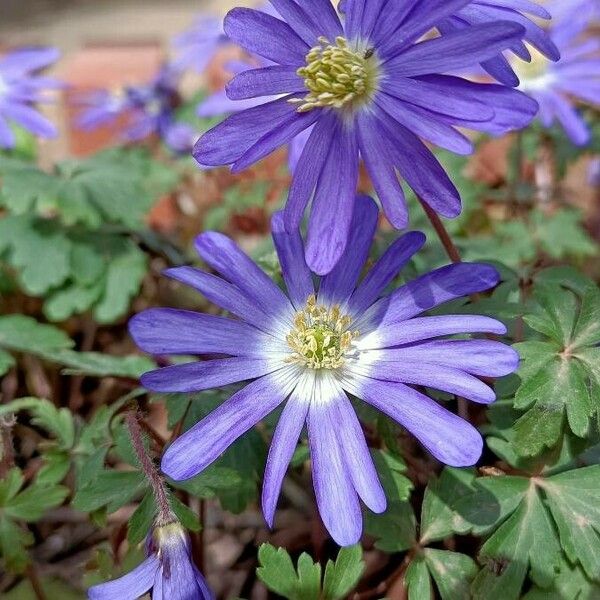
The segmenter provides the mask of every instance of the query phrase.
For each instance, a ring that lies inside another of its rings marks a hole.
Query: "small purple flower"
[[[573,143],[577,145],[586,145],[590,140],[591,132],[574,105],[575,100],[595,106],[600,106],[600,39],[578,39],[580,29],[578,25],[567,21],[559,24],[551,30],[550,35],[560,49],[562,56],[561,60],[555,64],[549,62],[540,54],[535,52],[531,63],[518,63],[514,65],[521,81],[519,89],[533,97],[540,105],[539,118],[545,127],[550,127],[556,120],[560,123]]]
[[[170,64],[162,68],[156,77],[149,84],[129,86],[115,92],[100,90],[87,94],[79,102],[86,107],[78,117],[78,125],[85,130],[92,130],[101,126],[115,124],[120,117],[127,115],[129,122],[124,132],[125,140],[138,141],[157,134],[173,152],[183,154],[191,152],[196,134],[195,130],[188,124],[176,122],[175,111],[180,102],[178,87],[181,73]]]
[[[545,30],[525,15],[529,14],[540,19],[550,19],[551,15],[547,10],[530,0],[474,0],[450,17],[445,19],[438,24],[439,31],[443,34],[453,33],[469,26],[476,26],[503,20],[515,22],[523,26],[525,30],[525,35],[523,39],[551,60],[558,61],[560,57],[560,52]],[[481,66],[491,75],[501,83],[515,87],[519,85],[519,80],[509,62],[502,54],[498,55],[481,62]],[[525,61],[531,60],[531,53],[523,41],[516,41],[509,49],[518,57]]]
[[[220,47],[226,45],[229,41],[223,30],[223,24],[222,19],[201,15],[194,22],[191,28],[173,38],[172,45],[176,55],[173,61],[174,67],[181,71],[191,69],[199,73],[203,72]]]
[[[45,94],[47,90],[63,87],[57,80],[41,76],[37,73],[55,62],[59,57],[59,52],[54,48],[30,48],[13,51],[0,58],[0,148],[13,148],[16,141],[14,133],[8,123],[12,121],[35,135],[46,138],[56,137],[57,133],[56,127],[36,110],[33,105],[47,100]]]
[[[93,600],[136,600],[151,591],[153,600],[213,600],[214,596],[208,587],[202,575],[194,564],[191,556],[189,539],[185,531],[177,521],[162,525],[157,525],[148,537],[146,546],[147,559],[131,572],[116,580],[94,586],[88,590],[88,599]]]
[[[463,127],[497,134],[529,124],[538,108],[536,103],[517,91],[502,86],[471,82],[441,73],[455,71],[489,59],[520,41],[525,29],[519,24],[502,21],[475,26],[435,39],[417,41],[435,25],[467,4],[470,0],[407,0],[403,2],[348,0],[343,24],[329,0],[312,0],[299,4],[292,0],[270,0],[285,21],[252,9],[236,8],[224,19],[227,36],[249,52],[263,57],[276,64],[239,73],[227,87],[228,97],[239,101],[263,96],[263,104],[233,115],[200,138],[193,152],[199,164],[209,166],[230,165],[238,173],[313,126],[294,175],[285,211],[286,230],[292,231],[300,225],[305,209],[313,197],[308,229],[307,262],[317,274],[327,274],[335,265],[347,244],[361,156],[388,218],[398,228],[407,226],[408,214],[397,171],[424,201],[443,216],[456,217],[461,211],[460,195],[435,157],[420,138],[457,153],[472,153],[472,143],[454,127]]]
[[[414,387],[439,389],[485,405],[495,400],[494,391],[479,378],[503,376],[516,370],[519,358],[511,348],[497,341],[474,339],[447,339],[455,334],[476,333],[504,334],[507,330],[501,322],[484,316],[466,315],[426,316],[422,314],[444,303],[494,287],[500,279],[496,269],[484,264],[454,264],[428,273],[386,295],[385,290],[426,239],[422,233],[407,233],[393,244],[360,282],[378,220],[378,209],[372,198],[358,197],[354,211],[349,244],[335,268],[316,285],[305,259],[301,234],[285,231],[282,212],[275,215],[272,223],[273,237],[287,290],[287,295],[225,235],[212,232],[201,234],[195,242],[199,255],[221,278],[191,267],[171,268],[165,274],[192,287],[239,319],[164,308],[146,310],[132,319],[129,331],[140,348],[154,355],[215,355],[212,359],[167,367],[144,374],[142,385],[156,392],[193,392],[253,380],[169,446],[162,460],[162,470],[177,481],[193,477],[217,459],[231,444],[279,406],[284,405],[270,448],[264,479],[262,502],[267,523],[272,526],[282,480],[306,423],[317,503],[325,526],[340,545],[354,544],[361,537],[362,519],[359,497],[374,513],[386,510],[386,499],[349,396],[361,399],[406,427],[438,460],[453,466],[475,465],[482,452],[482,437],[475,428]]]

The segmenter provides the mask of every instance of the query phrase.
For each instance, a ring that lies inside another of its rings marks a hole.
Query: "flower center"
[[[533,90],[545,86],[547,80],[549,61],[537,49],[528,46],[532,57],[531,62],[526,62],[522,60],[515,61],[514,68],[521,82],[519,88],[523,91]]]
[[[306,112],[318,107],[331,107],[339,109],[346,107],[353,108],[369,100],[376,88],[379,71],[379,62],[373,49],[356,50],[349,47],[348,42],[344,37],[337,37],[334,45],[322,36],[318,45],[312,48],[306,57],[306,66],[298,69],[297,74],[304,79],[304,83],[309,92],[303,99],[295,99],[291,101],[300,104],[297,112]]]
[[[293,352],[287,361],[300,363],[311,369],[337,369],[344,364],[346,355],[351,348],[352,342],[360,334],[355,331],[349,331],[348,328],[352,321],[350,316],[342,314],[339,306],[335,305],[329,308],[317,304],[315,295],[311,295],[308,299],[304,309],[296,313],[294,320],[294,327],[287,336],[287,341]]]

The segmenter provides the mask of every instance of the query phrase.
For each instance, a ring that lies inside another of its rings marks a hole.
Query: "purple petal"
[[[261,104],[232,115],[202,136],[195,145],[193,154],[198,163],[207,166],[217,166],[233,164],[260,139],[269,132],[275,129],[282,123],[288,121],[296,112],[296,108],[284,97]]]
[[[194,288],[202,294],[211,302],[264,331],[268,332],[273,329],[273,318],[259,309],[254,301],[235,286],[221,278],[192,267],[186,267],[171,268],[162,273],[167,276]]]
[[[318,24],[322,34],[333,42],[337,36],[345,34],[338,16],[330,0],[303,0],[301,4],[302,8],[307,13],[314,23]]]
[[[445,315],[416,318],[379,325],[376,329],[360,340],[360,349],[376,349],[402,345],[441,336],[468,333],[491,333],[501,335],[506,334],[506,328],[503,323],[489,317],[472,315]]]
[[[258,378],[273,372],[282,366],[279,362],[272,359],[247,358],[233,357],[235,358],[217,359],[171,366],[151,371],[142,375],[141,382],[144,387],[155,392],[169,393],[180,392],[194,392],[216,388],[239,382]]]
[[[369,356],[370,364],[362,365],[360,361],[355,365],[351,367],[353,373],[383,381],[401,383],[432,388],[456,395],[481,404],[490,404],[496,400],[494,390],[475,377],[456,369],[429,362],[411,360],[407,358],[401,361],[394,361],[394,351],[384,351],[373,351]]]
[[[590,141],[591,133],[587,125],[583,119],[567,100],[563,98],[557,93],[547,93],[549,103],[551,103],[553,112],[558,120],[564,128],[568,136],[574,144],[584,146]]]
[[[459,94],[467,100],[471,99],[488,104],[494,111],[494,119],[485,122],[463,119],[449,118],[442,115],[439,117],[446,122],[496,135],[502,135],[510,131],[520,129],[528,125],[536,115],[538,108],[537,102],[522,92],[501,85],[487,84],[472,82],[457,77],[441,75],[423,77],[423,80],[450,86],[454,93]]]
[[[311,404],[308,415],[307,424],[313,471],[313,480],[319,512],[325,526],[336,543],[341,546],[353,545],[359,541],[362,531],[362,514],[357,494],[353,486],[336,433],[339,426],[330,405],[337,400],[331,388],[321,379],[317,379],[317,388],[315,392],[315,400]]]
[[[39,136],[49,138],[55,137],[58,133],[56,127],[47,119],[31,107],[22,104],[14,103],[4,103],[0,109],[5,117],[11,118],[17,123],[32,133]]]
[[[290,299],[297,310],[304,308],[306,301],[310,295],[314,294],[314,286],[310,270],[306,264],[304,246],[299,230],[289,233],[285,230],[283,212],[278,212],[273,215],[271,223],[272,235],[279,260],[283,277]]]
[[[406,320],[446,302],[475,293],[485,291],[496,286],[500,279],[498,271],[493,267],[489,265],[475,263],[460,263],[446,266],[422,276],[397,289],[390,297],[381,299],[365,314],[364,321],[374,318],[377,326],[384,326]],[[357,322],[357,329],[361,329]]]
[[[299,161],[308,140],[312,132],[313,127],[306,129],[290,141],[288,148],[288,167],[291,174],[294,175],[296,171]]]
[[[509,346],[500,342],[489,340],[440,340],[406,347],[386,350],[377,353],[378,360],[389,361],[401,363],[426,363],[444,366],[463,371],[482,377],[501,377],[514,372],[519,366],[519,354]]]
[[[269,0],[275,9],[305,43],[310,47],[314,46],[317,42],[318,37],[322,35],[323,33],[318,24],[316,24],[300,5],[293,0]]]
[[[267,460],[264,476],[262,495],[262,506],[265,519],[269,527],[273,527],[276,507],[284,477],[295,450],[307,416],[312,396],[312,384],[309,390],[304,389],[306,384],[299,383],[287,402],[274,433]],[[313,385],[314,377],[307,378]]]
[[[403,101],[440,114],[460,119],[488,121],[493,119],[495,113],[493,107],[475,98],[475,94],[469,95],[461,94],[461,88],[453,85],[454,78],[439,76],[439,80],[429,80],[425,78],[402,78],[386,80],[383,84],[385,92]]]
[[[42,69],[57,61],[60,56],[60,52],[55,48],[47,47],[49,48],[31,48],[16,50],[7,54],[0,59],[0,72],[7,76],[21,75]]]
[[[244,8],[235,8],[227,14],[224,23],[224,29],[229,38],[250,52],[262,56],[282,65],[294,65],[298,67],[304,65],[306,56],[311,48],[296,35],[296,33],[288,24],[276,18],[256,10]]]
[[[331,406],[333,421],[337,426],[336,430],[339,445],[354,487],[358,495],[370,510],[376,513],[381,513],[385,511],[387,506],[387,500],[369,451],[362,428],[354,410],[344,391],[340,388],[336,399]]]
[[[432,153],[417,136],[393,119],[382,110],[378,110],[377,115],[388,142],[387,150],[403,178],[419,197],[441,215],[450,218],[457,217],[461,210],[460,195],[443,168]]]
[[[426,240],[425,235],[420,232],[409,232],[398,239],[388,248],[384,254],[370,270],[353,294],[349,302],[350,309],[356,314],[360,314],[376,301],[413,255],[421,249]]]
[[[276,351],[278,343],[276,339],[244,323],[221,317],[188,311],[164,308],[155,308],[146,310],[133,317],[129,323],[129,331],[137,345],[143,350],[153,355],[186,354],[225,354],[245,356],[262,356],[268,351]]]
[[[355,375],[351,380],[344,380],[343,385],[348,391],[370,404],[399,423],[414,435],[435,458],[450,466],[463,467],[474,465],[480,458],[483,446],[481,435],[472,425],[445,409],[430,398],[409,387],[399,383],[384,382]]]
[[[91,587],[88,591],[88,596],[89,600],[113,600],[117,598],[121,600],[136,600],[148,592],[153,586],[155,577],[159,569],[160,563],[158,558],[153,554],[133,570],[122,577],[118,579]]]
[[[162,572],[157,575],[157,584],[160,578],[161,591],[163,600],[207,600],[213,597],[209,590],[209,596],[204,595],[207,589],[205,583],[202,587],[198,585],[199,572],[193,563],[189,550],[185,544],[174,541],[167,541],[161,545],[161,560],[163,564]],[[153,600],[157,590],[157,585],[153,591]]]
[[[298,162],[294,172],[284,213],[284,220],[287,231],[292,232],[299,228],[306,207],[313,194],[320,175],[326,163],[335,133],[337,120],[336,116],[332,114],[323,114],[314,126]]]
[[[275,65],[257,69],[247,70],[235,76],[226,86],[227,96],[231,99],[236,100],[299,92],[307,92],[303,79],[298,76],[296,67]]]
[[[377,97],[376,102],[385,112],[402,125],[420,137],[440,147],[461,155],[471,154],[473,150],[473,145],[471,141],[452,127],[444,123],[438,116],[423,108],[412,105],[381,92]]]
[[[236,173],[244,170],[253,164],[272,153],[276,149],[284,145],[310,127],[318,120],[320,115],[318,111],[312,111],[301,113],[295,112],[289,115],[289,118],[281,122],[278,127],[271,130],[261,138],[238,159],[232,167],[232,171]]]
[[[233,442],[252,428],[284,401],[293,389],[297,379],[296,371],[292,368],[287,368],[254,381],[235,394],[201,421],[180,437],[167,449],[163,456],[161,466],[163,472],[174,480],[180,481],[194,477],[219,457]]]
[[[358,115],[357,124],[357,131],[361,155],[386,216],[392,225],[400,230],[408,225],[409,217],[405,199],[404,192],[400,183],[393,163],[387,152],[388,145],[387,136],[376,117],[370,112],[364,112]]]
[[[358,196],[356,199],[348,243],[343,254],[332,271],[321,279],[321,284],[319,290],[319,301],[328,304],[336,304],[344,302],[352,293],[360,276],[366,262],[376,229],[378,220],[378,208],[374,201],[367,196]]]
[[[500,21],[476,26],[460,31],[456,31],[440,37],[418,43],[386,63],[386,71],[389,77],[406,77],[460,70],[491,58],[509,47],[513,43],[521,38],[524,33],[524,28],[518,24],[507,21]]]
[[[275,320],[280,318],[286,320],[291,308],[289,300],[277,285],[269,278],[267,274],[250,259],[231,239],[224,235],[216,232],[206,232],[196,238],[195,247],[200,256],[211,267],[237,287],[250,298],[255,301],[264,312],[273,316]]]
[[[351,225],[358,176],[359,154],[355,132],[338,119],[337,130],[334,134],[326,161],[320,176],[309,220],[306,250],[306,262],[313,272],[319,275],[325,275],[333,269],[345,250]]]

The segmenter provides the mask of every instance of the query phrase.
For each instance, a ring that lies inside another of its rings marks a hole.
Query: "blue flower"
[[[192,478],[218,458],[231,444],[279,406],[284,405],[267,460],[262,500],[266,521],[271,527],[283,478],[306,423],[317,503],[325,526],[340,545],[354,544],[361,536],[362,520],[359,498],[374,512],[384,512],[387,502],[349,395],[363,400],[407,428],[438,460],[453,466],[474,465],[482,455],[482,437],[475,428],[412,386],[438,389],[484,404],[495,401],[495,392],[479,378],[503,376],[516,370],[519,358],[511,348],[497,341],[473,339],[447,339],[452,335],[470,333],[505,334],[505,325],[488,317],[472,315],[423,316],[429,310],[451,300],[490,289],[499,283],[499,275],[493,267],[482,264],[454,264],[428,273],[386,295],[385,290],[426,239],[421,233],[408,233],[395,242],[360,282],[378,220],[378,209],[372,198],[357,198],[349,244],[334,270],[316,282],[304,259],[304,246],[299,233],[286,233],[281,212],[274,216],[272,228],[287,295],[224,234],[202,233],[195,242],[200,257],[222,277],[189,267],[169,269],[165,274],[192,287],[239,319],[164,308],[145,310],[130,321],[130,331],[139,348],[156,355],[214,355],[206,360],[166,367],[144,374],[142,384],[155,392],[192,392],[252,380],[214,411],[176,440],[162,458],[162,470],[176,481]]]
[[[511,21],[522,25],[526,31],[523,39],[551,60],[556,61],[560,59],[560,52],[546,31],[531,19],[526,16],[528,14],[541,19],[550,19],[551,15],[547,10],[530,0],[473,0],[455,14],[445,19],[438,24],[438,28],[442,35],[458,31],[468,26],[482,25],[503,20]],[[481,66],[491,75],[500,82],[510,86],[519,86],[519,80],[509,62],[502,54],[498,55],[481,62]],[[525,61],[531,61],[531,53],[523,41],[517,41],[509,48],[516,56]]]
[[[41,70],[46,68],[58,59],[60,53],[54,48],[28,48],[14,51],[0,58],[0,148],[12,148],[15,144],[15,136],[9,125],[11,121],[38,136],[48,138],[57,136],[57,128],[49,121],[33,108],[34,104],[46,101],[45,91],[61,87],[60,83],[54,79],[43,77],[36,74]]]
[[[417,42],[438,23],[467,4],[469,0],[407,0],[403,2],[348,0],[344,24],[329,0],[310,0],[300,5],[293,0],[271,0],[284,21],[256,10],[236,8],[224,20],[227,36],[247,50],[276,64],[239,73],[226,88],[231,99],[266,97],[270,101],[233,115],[204,135],[197,143],[193,154],[201,165],[215,166],[231,164],[234,171],[243,170],[314,125],[294,174],[285,211],[286,228],[290,231],[299,226],[308,203],[314,195],[308,229],[307,262],[317,274],[326,274],[333,268],[346,247],[352,215],[361,155],[389,221],[398,228],[407,226],[408,214],[397,171],[424,201],[443,216],[456,217],[461,211],[460,196],[441,166],[420,138],[463,155],[472,152],[472,143],[454,127],[465,127],[496,134],[527,125],[537,110],[537,104],[519,92],[496,85],[475,83],[441,73],[455,71],[487,60],[520,41],[525,31],[521,25],[502,21],[475,26],[435,39]]]
[[[531,63],[518,63],[514,64],[521,81],[520,90],[532,96],[540,104],[539,119],[545,127],[549,127],[555,122],[559,122],[573,143],[577,145],[585,145],[590,141],[591,133],[587,125],[577,110],[574,103],[578,101],[595,106],[600,106],[600,41],[596,39],[580,39],[578,36],[581,29],[578,24],[567,20],[556,25],[550,32],[551,37],[560,49],[562,56],[561,60],[555,64],[549,62],[540,54],[535,52]]]
[[[113,91],[99,90],[86,94],[79,102],[86,107],[78,116],[77,124],[84,130],[92,130],[101,126],[115,124],[122,118],[126,123],[123,134],[127,141],[139,141],[156,134],[174,152],[182,154],[191,152],[196,132],[190,125],[175,121],[175,111],[180,102],[178,87],[181,74],[174,66],[169,64],[162,68],[154,79],[148,84],[126,86],[123,90]]]
[[[151,591],[152,600],[213,600],[214,596],[208,587],[202,575],[194,564],[191,556],[189,539],[185,531],[177,521],[162,525],[157,525],[149,535],[147,541],[147,559],[131,572],[116,580],[94,586],[88,590],[88,599],[93,600],[136,600]]]

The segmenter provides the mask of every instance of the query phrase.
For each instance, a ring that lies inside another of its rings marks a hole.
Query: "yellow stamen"
[[[353,108],[369,100],[376,88],[379,76],[379,62],[373,50],[357,50],[350,47],[347,40],[341,36],[336,38],[334,45],[324,37],[319,38],[319,45],[312,48],[306,57],[306,66],[300,68],[297,72],[304,80],[308,93],[302,100],[295,99],[290,102],[299,103],[298,112],[306,112],[318,107]]]
[[[304,309],[296,313],[294,320],[294,327],[287,336],[287,340],[292,352],[287,362],[300,363],[311,369],[336,369],[343,366],[347,354],[350,350],[354,339],[359,336],[359,332],[347,330],[353,320],[350,316],[342,314],[339,306],[335,305],[328,308],[322,305],[317,304],[316,297],[312,294],[308,299]]]

